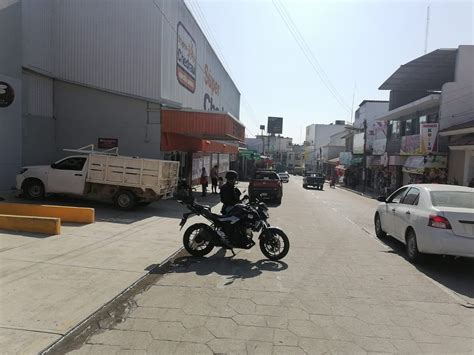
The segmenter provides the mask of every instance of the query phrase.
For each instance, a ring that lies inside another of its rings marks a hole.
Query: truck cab
[[[83,155],[69,156],[51,164],[52,165],[26,166],[22,168],[20,174],[17,175],[16,184],[17,190],[22,190],[27,197],[33,199],[39,199],[43,198],[45,194],[52,193],[76,195],[83,195],[84,191],[87,172],[87,161],[88,157]]]

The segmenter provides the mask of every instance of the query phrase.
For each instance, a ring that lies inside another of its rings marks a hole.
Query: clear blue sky
[[[350,108],[355,84],[357,88],[355,92],[354,111],[363,99],[388,100],[388,91],[381,91],[377,88],[401,65],[423,54],[426,22],[426,9],[430,4],[430,18],[428,52],[440,48],[454,48],[461,44],[473,44],[474,38],[473,16],[474,8],[471,1],[380,1],[280,0],[288,11],[299,30],[332,83]],[[337,119],[350,120],[350,113],[336,101],[314,71],[280,16],[271,0],[185,0],[200,24],[204,15],[208,25],[203,30],[210,29],[230,69],[230,73],[241,93],[241,105],[240,118],[247,127],[248,136],[259,132],[258,125],[266,124],[267,116],[284,116],[283,135],[292,137],[297,144],[304,140],[304,128],[311,123],[330,123]]]

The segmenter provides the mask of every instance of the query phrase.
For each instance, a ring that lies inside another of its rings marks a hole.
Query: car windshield
[[[451,207],[464,208],[470,208],[474,209],[474,192],[454,191],[431,191],[430,194],[433,206]]]
[[[263,172],[259,173],[256,173],[255,175],[255,179],[260,180],[264,179],[268,179],[272,180],[279,179],[278,175],[276,173],[270,172]]]

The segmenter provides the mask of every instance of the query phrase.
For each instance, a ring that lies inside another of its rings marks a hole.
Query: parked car
[[[289,176],[288,172],[279,172],[278,175],[280,179],[283,183],[288,183],[289,181]]]
[[[145,205],[157,200],[171,197],[177,186],[179,166],[179,162],[150,159],[145,159],[122,156],[115,154],[107,154],[103,152],[93,152],[93,145],[73,150],[83,154],[69,156],[49,165],[37,166],[24,166],[16,178],[16,187],[28,198],[36,200],[44,198],[46,194],[60,194],[78,196],[90,199],[107,200],[112,200],[118,209],[129,210],[138,204]]]
[[[422,254],[438,254],[470,257],[474,257],[474,189],[467,187],[437,184],[415,184],[405,186],[397,190],[387,198],[379,197],[378,200],[382,202],[378,207],[374,217],[374,221],[376,234],[379,238],[389,234],[406,245],[406,251],[408,260],[415,262],[420,260]]]
[[[282,183],[278,175],[275,171],[267,170],[257,170],[251,180],[250,180],[248,189],[249,193],[249,197],[252,199],[256,198],[263,199],[274,199],[277,203],[281,203],[282,198],[283,194],[283,188]]]
[[[307,188],[309,186],[315,187],[320,190],[323,190],[323,186],[325,181],[325,175],[320,173],[306,173],[303,179],[303,188]]]

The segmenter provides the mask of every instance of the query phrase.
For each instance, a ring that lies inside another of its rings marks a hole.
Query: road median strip
[[[0,229],[22,232],[29,232],[46,234],[51,235],[56,235],[60,234],[61,230],[61,218],[48,217],[28,216],[14,215],[0,214]]]
[[[87,224],[95,222],[95,210],[92,208],[74,207],[68,206],[46,205],[25,204],[7,203],[0,203],[0,214],[22,216],[43,217],[58,218],[63,222],[82,223]]]

